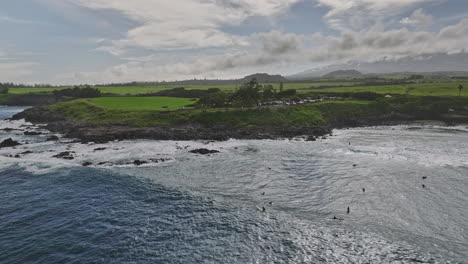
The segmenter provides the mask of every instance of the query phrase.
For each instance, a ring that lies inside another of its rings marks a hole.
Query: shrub
[[[92,98],[101,97],[101,93],[99,89],[93,88],[92,88],[88,86],[83,88],[78,87],[70,88],[71,89],[57,90],[53,91],[54,96],[57,98],[63,97],[84,98]]]

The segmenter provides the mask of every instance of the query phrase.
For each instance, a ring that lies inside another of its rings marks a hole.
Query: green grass
[[[458,85],[461,84],[465,87],[462,91],[461,96],[468,97],[468,82],[444,82],[440,83],[418,83],[414,84],[392,85],[364,86],[342,87],[331,88],[317,89],[308,89],[307,92],[372,92],[382,94],[405,94],[409,91],[408,95],[425,96],[458,96]]]
[[[7,100],[8,96],[9,95],[4,94],[0,94],[0,105],[1,105]]]
[[[185,108],[190,105],[196,102],[192,99],[181,98],[167,97],[100,97],[102,98],[84,99],[79,99],[96,106],[101,107],[112,110],[116,109],[125,110],[158,110],[169,111],[177,110]]]
[[[357,82],[323,81],[316,81],[296,83],[284,83],[284,89],[296,89],[299,93],[320,92],[373,92],[383,94],[406,94],[409,88],[409,95],[426,96],[458,96],[458,85],[461,84],[466,88],[462,91],[462,96],[468,97],[468,82],[464,82],[441,80],[435,80],[430,83],[399,84],[393,85],[386,85],[364,86],[363,83]],[[224,91],[233,91],[241,85],[230,84],[226,85],[166,85],[144,86],[129,86],[125,87],[115,86],[96,87],[103,93],[132,96],[133,95],[155,93],[164,90],[179,87],[184,87],[187,89],[201,89],[218,88]],[[61,88],[10,88],[10,94],[23,94],[37,92],[52,92],[53,90],[69,88],[70,87],[63,87]],[[279,90],[279,83],[273,83],[274,88]]]
[[[206,126],[217,126],[221,125],[246,127],[273,126],[277,127],[300,126],[309,126],[322,125],[326,124],[330,121],[334,121],[342,117],[359,116],[372,110],[370,102],[364,101],[336,101],[324,102],[316,104],[291,106],[287,107],[273,107],[251,108],[240,109],[238,108],[202,110],[198,109],[187,111],[165,111],[142,109],[108,108],[107,106],[99,104],[90,100],[82,100],[78,100],[56,104],[49,107],[74,119],[92,123],[120,123],[125,122],[136,127],[147,127],[167,125],[177,125],[191,123],[197,123]]]
[[[164,90],[171,89],[179,87],[183,87],[187,89],[201,89],[218,88],[224,91],[233,91],[241,85],[233,84],[228,84],[226,85],[167,85],[145,86],[110,86],[96,87],[103,93],[107,93],[121,95],[132,95],[154,93]],[[351,82],[308,82],[304,83],[284,83],[284,89],[298,89],[296,90],[307,89],[312,87],[327,86],[347,86],[355,84]],[[55,90],[59,90],[66,89],[72,87],[62,87],[58,88],[11,88],[8,93],[15,94],[38,93],[41,92],[51,92]],[[279,83],[271,83],[277,90],[279,90]]]

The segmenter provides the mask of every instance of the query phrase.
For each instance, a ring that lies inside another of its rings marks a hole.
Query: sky
[[[172,0],[16,0],[0,2],[0,82],[67,84],[86,84],[140,81],[161,81],[165,80],[235,78],[258,72],[288,75],[312,68],[350,61],[374,61],[437,53],[455,54],[468,52],[468,0]]]

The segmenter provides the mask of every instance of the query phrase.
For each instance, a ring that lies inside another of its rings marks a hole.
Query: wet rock
[[[94,164],[90,162],[86,162],[82,164],[82,166],[87,167],[92,165]]]
[[[316,137],[312,136],[308,136],[306,139],[306,141],[316,141]]]
[[[167,160],[163,158],[159,158],[161,159],[150,159],[151,162],[156,163],[164,162]]]
[[[101,148],[96,148],[92,151],[102,151],[108,149],[104,147]]]
[[[190,153],[197,154],[205,155],[210,154],[219,153],[219,151],[215,150],[211,150],[203,148],[199,149],[197,149],[189,151]]]
[[[41,132],[31,131],[28,131],[24,132],[24,135],[29,136],[42,135],[43,133]]]
[[[18,146],[18,145],[22,145],[19,142],[15,141],[10,138],[5,140],[1,143],[0,144],[0,149],[2,148]]]
[[[60,139],[56,136],[55,135],[47,137],[46,141],[57,141]]]
[[[65,151],[67,152],[62,152],[58,154],[53,156],[55,158],[59,158],[68,160],[72,160],[76,157],[72,156],[74,155],[72,154],[76,152]]]
[[[147,161],[136,160],[132,163],[135,164],[133,165],[140,166],[144,164],[147,164],[148,162]]]
[[[34,152],[30,151],[26,151],[19,154],[23,155],[31,154]]]
[[[17,158],[21,158],[22,157],[18,154],[13,157]]]
[[[19,129],[9,128],[6,128],[2,129],[3,131],[8,132],[15,131],[19,131]]]
[[[109,162],[100,162],[96,165],[102,166],[103,165],[113,165],[113,163]]]

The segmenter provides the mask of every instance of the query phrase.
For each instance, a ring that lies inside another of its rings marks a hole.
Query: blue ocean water
[[[301,140],[202,142],[147,141],[143,140],[83,145],[63,138],[58,142],[46,142],[47,135],[23,136],[25,130],[45,131],[22,121],[0,121],[0,139],[12,138],[21,142],[21,147],[0,149],[0,263],[467,263],[468,245],[468,131],[463,127],[391,127],[363,128],[335,131],[335,136],[316,142],[305,142]],[[219,154],[208,156],[193,155],[187,150],[199,147],[221,150]],[[165,162],[136,166],[132,164],[133,159],[147,160],[164,157]],[[74,160],[64,160],[51,157],[63,151],[73,151]],[[22,109],[0,108],[0,116],[7,117]],[[92,167],[81,167],[84,161],[94,162]]]

